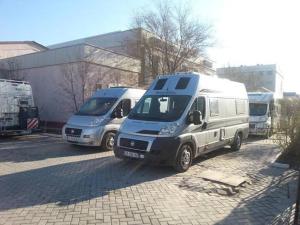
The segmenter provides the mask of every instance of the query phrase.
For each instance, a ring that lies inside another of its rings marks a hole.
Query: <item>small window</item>
[[[28,101],[24,100],[21,100],[20,103],[22,105],[28,105]]]
[[[164,86],[167,80],[168,79],[163,78],[165,79],[159,79],[156,84],[154,88],[154,90],[161,90]]]
[[[245,114],[246,113],[245,108],[246,104],[245,100],[236,100],[236,111],[237,115],[241,114]]]
[[[129,99],[123,99],[118,105],[116,108],[120,108],[120,106],[123,111],[123,116],[127,116],[129,113],[131,109],[131,100]]]
[[[201,112],[203,120],[205,117],[205,98],[203,97],[198,97],[197,102],[197,110]]]
[[[219,114],[219,104],[218,99],[214,98],[210,98],[209,102],[210,106],[210,116],[215,117],[213,116],[218,116]]]
[[[146,98],[143,105],[142,106],[142,113],[148,114],[150,109],[151,99],[152,98]]]
[[[175,88],[176,89],[185,89],[187,86],[190,80],[190,78],[188,77],[183,77],[181,78],[180,78]]]

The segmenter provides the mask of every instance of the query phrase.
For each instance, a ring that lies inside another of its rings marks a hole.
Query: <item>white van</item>
[[[62,132],[63,139],[72,144],[91,146],[101,146],[107,150],[112,150],[113,147],[115,134],[119,128],[121,124],[132,108],[144,94],[146,90],[120,87],[104,89],[96,91],[94,95],[84,103],[77,113],[76,113],[68,120],[67,124],[63,127]]]
[[[274,97],[274,93],[270,92],[248,92],[249,104],[250,117],[249,122],[249,134],[254,135],[258,135],[263,136],[267,138],[276,130],[276,126],[279,122],[280,112],[280,107],[275,98]]]
[[[215,77],[194,73],[177,73],[177,74],[158,76],[136,106],[135,106],[121,126],[117,134],[114,149],[115,156],[121,158],[132,158],[147,161],[167,164],[173,166],[178,172],[186,171],[190,166],[194,158],[204,153],[229,145],[235,150],[239,150],[243,139],[247,138],[249,127],[248,99],[246,90],[243,84]]]
[[[39,121],[38,108],[35,106],[33,96],[31,85],[25,81],[20,81],[0,79],[0,135],[21,134],[29,134],[33,131],[37,129],[39,125]]]

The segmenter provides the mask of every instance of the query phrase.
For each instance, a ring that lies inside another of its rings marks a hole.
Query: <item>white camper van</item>
[[[35,107],[33,98],[32,89],[29,83],[24,81],[20,81],[0,79],[0,135],[17,134],[29,134],[34,130],[38,128],[39,122],[38,109]]]
[[[122,87],[103,89],[96,91],[92,97],[85,102],[78,112],[73,115],[68,121],[66,125],[64,126],[62,131],[63,139],[73,144],[91,146],[101,146],[107,150],[112,150],[114,142],[114,137],[116,132],[119,128],[125,117],[127,116],[131,109],[138,101],[145,92],[145,90]]]
[[[247,138],[249,126],[248,99],[246,90],[243,84],[196,73],[178,73],[178,74],[158,76],[154,81],[148,90],[123,123],[117,134],[114,149],[115,157],[124,158],[132,158],[147,161],[173,165],[177,171],[186,171],[190,166],[194,158],[204,153],[229,145],[235,150],[239,150],[242,140]]]
[[[277,123],[279,122],[280,111],[279,106],[276,101],[274,97],[274,93],[270,92],[248,92],[249,104],[250,115],[249,124],[249,134],[255,135],[259,135],[263,136],[267,138],[275,131]]]

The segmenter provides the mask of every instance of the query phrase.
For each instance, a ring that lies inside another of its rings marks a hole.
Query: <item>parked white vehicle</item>
[[[248,97],[244,84],[239,83],[215,77],[194,73],[178,73],[176,74],[158,76],[136,106],[135,106],[121,126],[117,134],[114,149],[115,156],[121,158],[132,158],[141,160],[147,162],[153,162],[171,165],[178,171],[186,171],[190,166],[193,159],[200,155],[222,147],[226,145],[231,145],[232,149],[239,150],[243,139],[248,138],[249,122],[249,111]]]
[[[270,92],[248,92],[250,116],[249,134],[254,135],[260,135],[264,136],[268,138],[276,129],[279,122],[280,110],[279,105],[274,97],[274,93]]]
[[[112,150],[114,142],[114,137],[121,124],[132,108],[135,105],[145,92],[145,90],[120,87],[104,89],[96,91],[92,97],[85,102],[78,112],[73,115],[68,121],[66,125],[63,127],[62,132],[63,139],[73,144],[91,146],[101,146],[107,150]]]
[[[38,127],[39,124],[38,111],[37,107],[35,107],[31,87],[29,83],[24,81],[20,81],[0,79],[0,135],[13,134],[28,134]]]

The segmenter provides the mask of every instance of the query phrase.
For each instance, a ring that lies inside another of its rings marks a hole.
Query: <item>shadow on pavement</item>
[[[56,140],[43,140],[33,141],[29,143],[18,142],[18,143],[13,142],[5,143],[5,146],[0,146],[0,162],[24,162],[37,161],[46,159],[51,158],[57,158],[61,157],[76,156],[90,154],[94,154],[98,153],[103,150],[99,147],[87,147],[71,145],[70,144],[61,142],[58,138],[59,142]]]
[[[62,205],[67,205],[88,200],[106,195],[111,191],[128,187],[148,181],[157,180],[174,174],[173,170],[168,168],[144,166],[137,162],[129,162],[118,160],[112,156],[64,164],[12,174],[6,175],[0,177],[0,211],[23,207],[27,207],[51,203]]]

